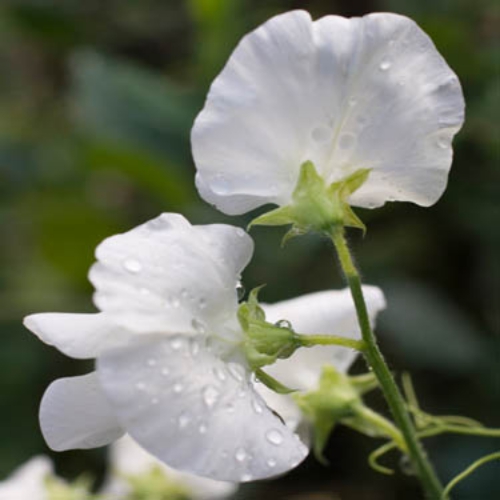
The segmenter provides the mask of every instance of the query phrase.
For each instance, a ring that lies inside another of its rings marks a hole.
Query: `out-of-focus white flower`
[[[110,460],[111,478],[106,493],[113,498],[122,498],[131,492],[130,482],[126,479],[132,479],[147,475],[157,468],[164,474],[166,482],[182,489],[191,500],[218,500],[226,498],[233,494],[237,488],[235,484],[208,479],[177,471],[160,462],[136,443],[127,435],[114,443],[110,450]]]
[[[205,106],[196,119],[192,132],[192,147],[197,170],[196,182],[201,196],[227,214],[240,214],[267,203],[285,206],[290,204],[302,163],[310,160],[328,184],[344,179],[360,169],[371,169],[368,179],[348,200],[351,205],[371,208],[383,205],[387,201],[410,201],[426,207],[435,203],[444,191],[452,159],[451,141],[464,121],[464,101],[459,81],[428,37],[412,20],[396,14],[380,13],[349,19],[337,16],[327,16],[313,22],[306,11],[292,11],[273,18],[242,39],[221,73],[212,84]]]
[[[41,403],[40,420],[43,434],[50,447],[56,450],[96,447],[110,443],[126,432],[150,453],[176,469],[219,480],[243,482],[276,475],[293,468],[307,456],[308,448],[267,406],[255,389],[241,345],[243,333],[237,319],[238,301],[236,287],[242,270],[250,259],[253,249],[252,239],[241,229],[225,225],[193,226],[182,216],[175,214],[163,215],[126,233],[106,239],[96,250],[97,262],[90,271],[90,278],[96,289],[94,301],[102,312],[97,314],[69,314],[47,313],[28,316],[24,324],[47,343],[55,345],[60,351],[77,358],[97,357],[97,371],[87,375],[56,380],[47,390]]]
[[[46,485],[45,483],[48,477],[53,475],[53,467],[50,459],[44,456],[38,456],[31,459],[26,463],[17,469],[5,480],[0,482],[0,500],[48,500]]]

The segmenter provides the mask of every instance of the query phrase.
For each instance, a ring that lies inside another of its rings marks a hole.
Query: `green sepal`
[[[153,466],[151,470],[143,474],[137,475],[124,475],[124,480],[127,481],[131,490],[130,494],[130,498],[134,500],[189,500],[193,497],[188,490],[181,484],[173,478],[169,477],[168,473],[158,466]]]
[[[281,383],[273,377],[259,368],[260,369],[256,369],[255,374],[259,381],[266,385],[270,389],[279,394],[287,395],[295,392],[297,390],[289,388]]]
[[[90,500],[99,498],[90,492],[93,481],[89,476],[83,475],[78,478],[72,483],[68,483],[52,475],[50,475],[45,478],[45,485],[47,500]]]
[[[265,319],[265,314],[258,302],[258,293],[262,287],[258,287],[250,292],[247,302],[243,302],[240,306],[237,314],[240,325],[245,335],[243,343],[243,349],[250,367],[254,371],[262,367],[273,363],[278,359],[284,359],[290,357],[300,345],[299,336],[290,328],[268,323]]]
[[[349,377],[350,382],[356,389],[359,395],[363,395],[379,387],[380,385],[376,375],[372,372],[370,372],[365,374],[357,375]]]
[[[298,180],[289,205],[275,209],[259,216],[250,223],[248,228],[254,225],[266,225],[270,226],[291,225],[292,227],[282,240],[282,247],[292,238],[313,231],[330,234],[334,228],[347,226],[361,229],[365,233],[366,227],[349,205],[347,201],[350,195],[362,186],[369,176],[370,169],[360,169],[345,178],[331,184],[327,185],[323,177],[319,175],[312,161],[306,161],[301,165]]]

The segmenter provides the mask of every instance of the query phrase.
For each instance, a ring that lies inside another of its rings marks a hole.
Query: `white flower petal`
[[[40,410],[40,423],[43,435],[50,448],[56,451],[60,451],[77,448],[84,449],[103,446],[119,438],[123,433],[113,414],[113,410],[103,393],[95,372],[86,375],[60,379],[53,382],[46,391],[42,399]]]
[[[113,324],[104,313],[92,314],[46,313],[40,313],[24,317],[24,325],[46,343],[54,346],[60,351],[70,357],[83,359],[96,357],[105,349],[126,343],[130,336],[125,330]]]
[[[241,365],[225,363],[218,358],[195,336],[190,338],[178,335],[165,340],[159,336],[145,337],[134,346],[106,353],[98,359],[98,371],[104,389],[122,425],[137,442],[155,456],[176,469],[219,480],[243,482],[273,476],[291,469],[304,459],[308,451],[300,441],[265,405],[246,379],[247,375]]]
[[[336,16],[327,16],[314,22],[305,11],[293,11],[273,18],[244,38],[212,85],[204,108],[197,118],[192,133],[193,154],[198,171],[197,184],[203,198],[228,214],[242,213],[269,202],[281,205],[289,203],[301,162],[312,160],[327,181],[332,182],[362,168],[372,168],[368,181],[350,198],[353,205],[367,207],[379,206],[389,200],[410,201],[426,206],[436,202],[445,188],[452,157],[451,140],[463,123],[464,103],[458,79],[437,51],[429,37],[410,19],[396,14],[373,14],[360,18],[347,19]]]
[[[33,458],[18,468],[4,481],[0,481],[0,500],[47,500],[47,496],[44,483],[46,478],[53,473],[53,465],[49,458],[44,456],[38,456]]]
[[[100,244],[96,251],[98,261],[90,270],[90,279],[96,288],[95,301],[98,307],[113,317],[114,322],[140,332],[193,332],[193,320],[218,327],[226,316],[235,312],[237,305],[235,287],[241,272],[250,259],[253,249],[253,241],[242,229],[226,225],[191,226],[187,220],[178,214],[164,214],[126,233],[110,237]]]
[[[168,479],[186,488],[189,491],[191,500],[216,500],[226,498],[235,492],[237,488],[235,484],[213,480],[178,471],[169,467],[157,459],[141,447],[129,436],[125,436],[117,441],[111,446],[110,463],[113,473],[112,483],[109,488],[109,492],[118,491],[126,491],[126,486],[123,480],[123,476],[135,476],[148,473],[154,467],[160,467],[164,472]]]
[[[284,319],[290,321],[295,331],[304,334],[331,334],[355,339],[360,338],[360,332],[352,299],[348,289],[337,291],[326,291],[313,293],[273,304],[263,304],[267,321],[274,322]],[[340,371],[347,372],[357,355],[357,352],[347,348],[336,346],[317,346],[310,348],[303,348],[296,351],[292,357],[278,361],[264,370],[291,388],[302,390],[311,390],[316,387],[323,365],[332,364]],[[373,325],[377,313],[385,308],[385,297],[379,288],[371,286],[362,286],[371,322]]]

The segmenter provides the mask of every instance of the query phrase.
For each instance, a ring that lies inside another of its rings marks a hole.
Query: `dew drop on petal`
[[[173,391],[178,394],[180,394],[183,390],[184,388],[182,384],[178,383],[175,383],[173,387]]]
[[[236,285],[236,289],[237,297],[239,301],[243,299],[246,291],[244,286],[241,281],[238,281]]]
[[[198,429],[200,434],[205,434],[207,431],[207,426],[203,423],[199,425]]]
[[[246,232],[242,229],[241,228],[237,228],[236,231],[236,235],[241,238],[245,236]]]
[[[225,178],[222,174],[218,174],[214,176],[209,182],[209,186],[212,191],[217,194],[222,195],[228,194],[230,190],[230,184],[226,177]]]
[[[238,448],[235,453],[235,457],[238,462],[243,462],[247,458],[247,454],[244,448]]]
[[[267,464],[269,468],[274,468],[276,465],[276,460],[272,458],[271,458],[267,460]]]
[[[235,412],[235,408],[233,404],[229,403],[226,407],[226,409],[229,413],[233,413]]]
[[[441,149],[446,149],[448,146],[448,142],[443,138],[441,138],[437,140],[437,146]]]
[[[345,133],[340,136],[339,141],[339,148],[343,150],[347,150],[352,148],[356,140],[356,138],[353,134],[349,133]]]
[[[252,475],[248,473],[243,473],[245,474],[242,474],[240,479],[242,483],[243,482],[248,482],[252,480],[253,478],[253,476]]]
[[[220,380],[223,381],[227,380],[226,379],[226,375],[224,371],[219,367],[215,367],[213,370],[214,375]]]
[[[175,338],[170,341],[170,345],[172,349],[177,351],[180,350],[183,344],[183,341],[179,338]]]
[[[191,324],[193,328],[196,332],[201,334],[206,333],[206,328],[204,324],[202,322],[195,318],[192,319]]]
[[[214,387],[210,385],[203,390],[203,399],[206,405],[206,406],[210,408],[214,406],[217,401],[219,397],[219,391]]]
[[[153,405],[157,405],[159,403],[159,399],[157,398],[152,398],[151,402]]]
[[[199,299],[198,304],[199,308],[202,310],[206,308],[207,304],[207,303],[206,299],[202,297],[202,298]]]
[[[154,367],[157,363],[157,361],[155,359],[151,358],[147,360],[147,365],[150,367]]]
[[[254,399],[252,402],[253,410],[254,408],[255,413],[260,414],[264,413],[263,412],[263,408],[261,404],[256,400]]]
[[[142,382],[139,382],[135,384],[136,389],[138,389],[140,391],[144,391],[146,389],[146,385]]]
[[[270,443],[275,445],[277,446],[281,445],[283,441],[283,437],[282,433],[278,430],[276,429],[272,429],[266,433],[266,438]]]
[[[178,420],[178,424],[180,429],[183,429],[187,427],[191,420],[191,418],[189,414],[187,413],[183,413],[179,416]]]
[[[166,377],[170,374],[170,370],[166,367],[165,367],[161,369],[161,374],[165,377]]]
[[[389,70],[392,64],[391,62],[387,60],[384,60],[380,63],[379,68],[381,71],[385,71]]]
[[[123,261],[123,265],[124,269],[128,271],[130,273],[135,274],[139,273],[142,269],[142,265],[138,260],[129,258],[131,259],[126,259]]]
[[[331,128],[324,125],[320,125],[316,127],[311,131],[311,137],[315,143],[323,144],[327,142],[331,139],[333,134]]]
[[[236,363],[231,363],[228,365],[228,369],[232,376],[238,381],[242,382],[244,379],[244,370],[242,366]]]

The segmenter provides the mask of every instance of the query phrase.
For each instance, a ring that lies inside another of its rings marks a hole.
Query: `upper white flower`
[[[196,119],[192,132],[192,147],[197,170],[196,182],[202,197],[227,214],[239,214],[267,203],[289,205],[301,164],[310,159],[328,184],[344,178],[359,169],[371,169],[368,181],[348,199],[351,205],[373,208],[392,200],[410,201],[426,207],[435,203],[444,191],[452,159],[451,140],[463,124],[464,100],[458,79],[437,51],[431,40],[412,20],[396,14],[380,13],[349,19],[337,16],[327,16],[313,22],[306,11],[292,11],[273,18],[243,38],[221,73],[212,84],[205,106]]]
[[[49,446],[56,450],[102,446],[115,440],[126,432],[147,451],[173,468],[223,481],[246,481],[277,475],[294,467],[304,459],[309,451],[297,434],[269,409],[253,381],[241,347],[243,334],[237,319],[238,302],[236,288],[241,272],[249,261],[253,250],[252,239],[241,229],[225,225],[193,226],[179,214],[165,214],[126,233],[108,238],[96,249],[97,263],[91,268],[90,278],[96,289],[94,301],[102,312],[94,314],[45,313],[28,316],[24,324],[44,341],[75,358],[97,358],[96,371],[87,375],[56,380],[47,390],[41,403],[40,416],[42,431]],[[356,334],[354,309],[344,293],[342,300],[333,292],[323,292],[268,307],[270,313],[288,318],[313,332]],[[331,348],[323,348],[321,362],[335,362]],[[378,299],[367,304],[372,314],[381,307]],[[343,321],[347,308],[350,321]]]
[[[235,484],[217,481],[180,472],[167,466],[156,459],[136,443],[128,435],[116,441],[111,447],[110,457],[111,480],[105,492],[113,498],[119,498],[126,497],[130,490],[127,484],[126,477],[137,477],[150,472],[158,466],[165,475],[168,481],[172,481],[184,489],[192,500],[220,500],[233,494],[237,488]]]
[[[44,456],[38,456],[31,459],[26,463],[17,469],[5,480],[0,482],[0,500],[47,500],[48,497],[45,482],[48,477],[53,475],[53,467],[50,459]]]

